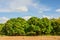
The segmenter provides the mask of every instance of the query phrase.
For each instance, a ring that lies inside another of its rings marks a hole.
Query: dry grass
[[[60,36],[0,36],[0,40],[60,40]]]

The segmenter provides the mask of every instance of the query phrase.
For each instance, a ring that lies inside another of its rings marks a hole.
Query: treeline
[[[45,35],[60,35],[60,18],[55,19],[55,18],[50,19],[46,18],[42,18],[32,17],[26,21],[25,19],[19,17],[17,18],[13,18],[9,20],[4,24],[0,24],[0,33],[1,35],[14,36],[32,36]]]

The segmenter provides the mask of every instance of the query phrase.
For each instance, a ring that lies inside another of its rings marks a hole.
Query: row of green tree
[[[32,36],[45,35],[60,35],[60,18],[55,19],[55,18],[50,19],[46,18],[42,18],[32,17],[26,21],[25,19],[19,17],[17,18],[13,18],[9,20],[4,24],[0,24],[0,34],[2,35],[15,36],[26,36],[24,35],[28,36]]]

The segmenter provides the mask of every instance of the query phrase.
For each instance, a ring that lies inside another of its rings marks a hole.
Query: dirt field
[[[60,40],[60,36],[8,36],[10,37],[6,36],[0,36],[0,40]]]

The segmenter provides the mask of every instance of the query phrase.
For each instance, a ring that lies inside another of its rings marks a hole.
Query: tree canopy
[[[53,18],[52,19],[44,18],[32,17],[26,21],[25,19],[19,17],[17,18],[12,18],[9,20],[4,24],[0,24],[0,33],[5,34],[3,35],[14,36],[31,36],[44,35],[60,35],[60,18],[57,19]]]

